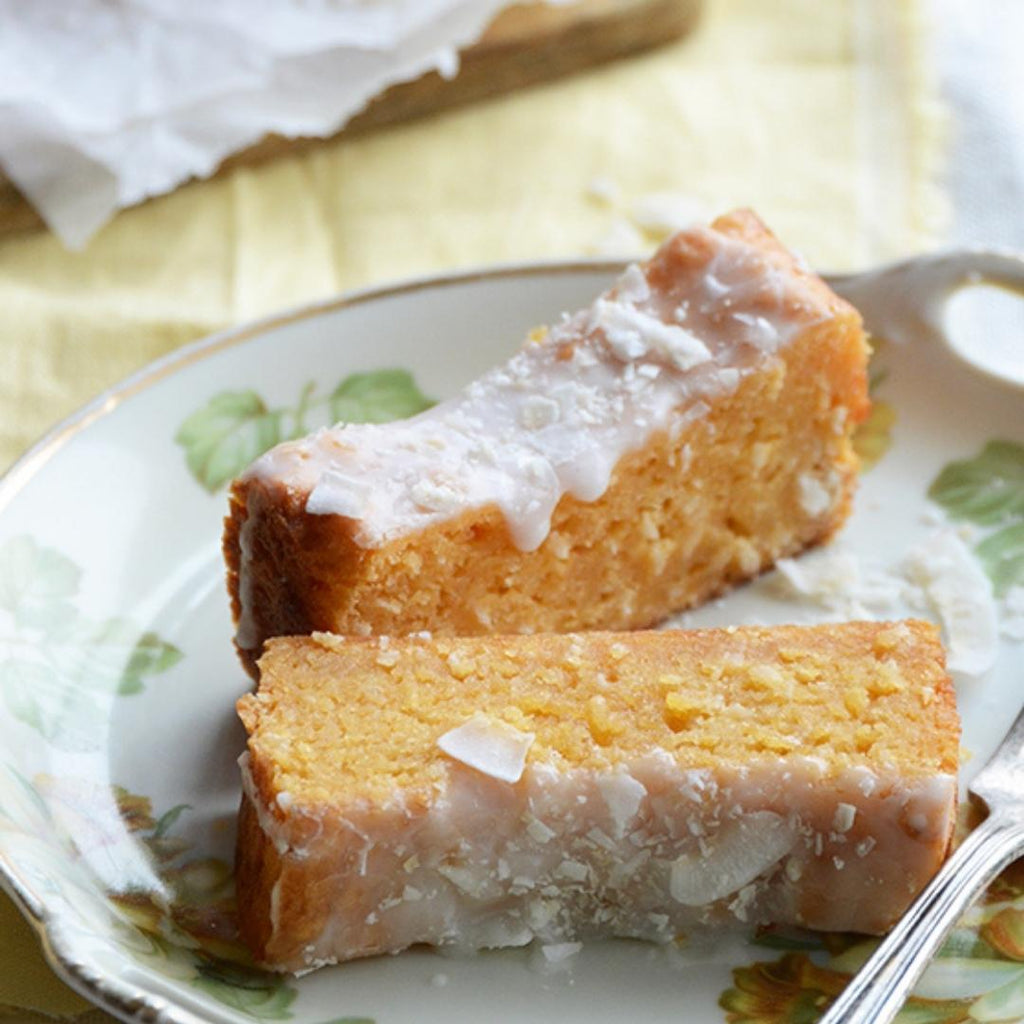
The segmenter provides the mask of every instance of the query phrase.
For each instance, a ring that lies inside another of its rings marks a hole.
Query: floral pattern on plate
[[[813,1021],[869,950],[856,937],[764,934],[745,947],[705,959],[635,943],[589,943],[563,970],[537,971],[523,950],[452,960],[419,951],[285,979],[254,970],[234,934],[229,824],[237,805],[239,740],[232,703],[249,684],[233,656],[218,545],[225,483],[266,446],[327,422],[413,414],[502,359],[529,328],[599,292],[612,267],[486,273],[342,301],[207,343],[94,407],[68,435],[51,441],[0,489],[0,853],[5,875],[28,912],[42,923],[57,960],[95,999],[125,1015],[160,1004],[169,1022],[326,1021],[487,1019],[500,1006],[503,1019],[611,1023],[628,1011],[649,1020]],[[943,348],[890,343],[882,351],[886,372],[872,375],[875,415],[859,430],[858,447],[872,465],[841,543],[892,564],[940,518],[962,531],[1008,607],[1021,590],[1024,423],[1020,393],[969,372]],[[961,924],[918,999],[904,1012],[906,1021],[1018,1020],[1024,967],[1024,885],[1011,870]],[[1004,630],[997,666],[983,679],[959,681],[968,747],[982,761],[1017,711],[1020,638]],[[700,611],[694,625],[780,620],[793,612],[766,588],[750,587]],[[341,383],[331,391],[314,383],[325,374]],[[828,617],[820,608],[799,609],[816,622]],[[502,325],[481,341],[479,323]],[[69,493],[76,495],[72,523],[65,512]]]
[[[29,535],[17,535],[0,546],[0,687],[7,710],[14,718],[38,732],[45,741],[67,751],[94,749],[100,733],[98,720],[104,715],[103,699],[111,695],[128,696],[140,694],[149,678],[167,671],[181,659],[181,651],[154,632],[142,629],[125,615],[92,620],[76,604],[82,569],[60,551],[40,544]]]
[[[1024,864],[1015,864],[992,884],[982,901],[969,911],[946,941],[897,1019],[904,1024],[958,1024],[965,1021],[1011,1024],[1024,1018]],[[718,1000],[729,1024],[814,1024],[876,948],[879,940],[855,935],[767,932],[755,938],[753,945],[784,951],[776,960],[761,960],[733,969],[733,984]]]

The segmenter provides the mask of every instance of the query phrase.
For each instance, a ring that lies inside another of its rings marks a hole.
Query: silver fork
[[[819,1022],[823,1024],[887,1024],[899,1012],[911,990],[957,920],[1000,871],[1024,852],[1024,709],[998,749],[970,786],[968,791],[988,805],[989,815],[964,841]]]

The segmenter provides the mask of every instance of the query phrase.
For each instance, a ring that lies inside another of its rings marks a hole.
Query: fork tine
[[[994,812],[1002,800],[1024,802],[1024,703],[1012,726],[994,753],[968,786],[969,792],[980,798],[988,805],[990,812]]]

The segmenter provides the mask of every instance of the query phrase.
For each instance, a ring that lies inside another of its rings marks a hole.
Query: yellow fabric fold
[[[5,894],[0,893],[0,1021],[23,1022],[27,1024],[36,1020],[77,1018],[91,1009],[91,1004],[62,983],[51,970],[43,958],[36,934]],[[101,1019],[113,1019],[104,1015]]]

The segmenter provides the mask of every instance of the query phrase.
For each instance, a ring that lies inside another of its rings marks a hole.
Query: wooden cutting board
[[[478,42],[462,52],[459,74],[448,81],[434,71],[415,81],[392,86],[347,123],[339,137],[353,137],[373,130],[553,79],[678,39],[695,25],[702,0],[581,0],[565,4],[526,3],[501,12]],[[41,218],[9,180],[0,171],[0,237],[44,226]],[[241,165],[251,165],[324,142],[318,139],[291,139],[272,135],[225,160],[217,174]]]

